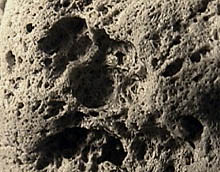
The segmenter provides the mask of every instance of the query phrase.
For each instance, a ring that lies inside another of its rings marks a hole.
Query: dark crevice
[[[182,26],[181,25],[181,20],[177,20],[173,25],[173,31],[175,32],[179,32],[180,31]]]
[[[201,3],[199,5],[198,12],[201,13],[205,12],[207,10],[209,2],[211,1],[209,0],[201,0]]]
[[[182,68],[183,63],[183,59],[177,58],[177,59],[168,65],[165,70],[162,74],[162,76],[166,77],[170,77],[178,73]]]

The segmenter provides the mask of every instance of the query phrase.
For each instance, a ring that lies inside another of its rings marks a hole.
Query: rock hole
[[[216,8],[217,12],[217,15],[220,15],[220,4],[217,4],[217,10]]]
[[[22,109],[24,106],[25,105],[21,102],[19,102],[17,106],[18,109]]]
[[[208,90],[205,88],[204,87],[205,91],[200,95],[199,102],[200,110],[204,115],[204,119],[205,119],[211,122],[218,123],[220,122],[220,118],[219,113],[220,115],[220,108],[219,110],[220,104],[220,88],[212,88]]]
[[[193,141],[199,138],[200,138],[201,135],[203,131],[203,126],[200,121],[192,116],[181,116],[178,121],[178,125],[180,133],[183,135],[184,139],[188,140],[189,141]]]
[[[61,0],[60,2],[63,7],[65,8],[69,6],[70,4],[70,0]]]
[[[171,164],[169,165],[165,168],[164,172],[175,172],[175,168],[174,165]]]
[[[104,66],[100,65],[93,65],[91,64],[75,70],[70,76],[72,81],[73,89],[73,94],[77,99],[80,103],[89,108],[97,108],[101,106],[105,105],[109,97],[113,91],[113,82],[110,78],[108,70]],[[77,86],[73,86],[76,85],[77,83]]]
[[[90,47],[91,47],[92,43],[93,43],[89,37],[90,36],[85,35],[81,37],[78,40],[74,41],[74,42],[68,53],[68,60],[71,61],[78,60],[80,56],[84,56],[88,52]]]
[[[199,74],[192,79],[194,82],[198,82],[203,76],[202,74]]]
[[[166,77],[170,77],[176,74],[181,70],[183,63],[183,59],[177,58],[177,59],[168,65],[165,70],[162,74],[162,76]]]
[[[203,46],[203,47],[199,49],[193,53],[192,54],[190,57],[191,62],[196,63],[200,62],[202,56],[205,56],[209,51],[210,53],[210,48],[207,46]]]
[[[41,104],[41,100],[38,100],[34,102],[32,107],[31,108],[32,112],[34,112],[39,108]]]
[[[144,141],[143,141],[139,138],[137,139],[135,139],[132,144],[131,147],[131,148],[134,153],[134,154],[138,161],[143,160],[144,160],[144,158],[146,151],[146,145]]]
[[[30,23],[26,25],[26,29],[28,33],[32,32],[33,28],[34,30],[34,25],[33,27],[32,23]]]
[[[99,116],[99,112],[95,111],[90,111],[89,114],[90,115],[94,117],[95,117]]]
[[[179,32],[181,29],[181,22],[182,21],[178,20],[174,23],[173,28],[174,33],[175,32]]]
[[[42,60],[42,64],[43,63],[45,67],[49,67],[52,63],[52,59],[50,58],[46,58]]]
[[[43,118],[46,120],[50,118],[59,114],[60,110],[63,110],[63,105],[64,107],[65,103],[64,101],[60,101],[52,100],[53,101],[49,101],[47,105],[48,105],[47,112],[45,116]]]
[[[15,64],[15,55],[11,52],[13,51],[8,51],[6,54],[6,61],[8,64],[9,69],[10,68],[14,66]]]
[[[199,5],[198,12],[202,13],[206,11],[208,7],[208,5],[210,1],[211,0],[202,0],[200,4]]]
[[[118,52],[114,55],[116,56],[118,61],[118,65],[122,65],[123,63],[123,58],[125,55],[125,54],[121,52]]]
[[[206,23],[209,19],[209,16],[204,16],[203,19]]]
[[[157,65],[158,67],[159,60],[157,58],[153,58],[151,61],[151,66],[152,64],[153,69],[156,69]]]
[[[173,46],[177,45],[181,43],[181,36],[178,35],[175,39],[174,37],[174,41],[173,39],[171,46]]]
[[[79,150],[80,152],[80,146],[85,140],[87,136],[88,132],[88,130],[83,128],[66,128],[61,132],[51,136],[49,136],[38,144],[37,147],[36,152],[39,152],[40,156],[40,157],[37,162],[36,169],[39,170],[43,169],[49,165],[51,163],[53,163],[55,155],[59,157],[70,158],[72,158]]]
[[[47,33],[46,37],[41,38],[38,42],[38,45],[39,49],[48,54],[52,54],[59,51],[59,50],[62,46],[66,46],[66,45],[69,41],[70,38],[81,32],[84,27],[86,27],[86,23],[84,19],[77,17],[67,17],[61,19],[52,26],[52,27]]]
[[[121,144],[120,140],[114,138],[114,137],[110,137],[107,139],[107,143],[103,144],[102,147],[102,154],[100,158],[97,159],[98,163],[101,163],[105,161],[108,161],[112,163],[117,166],[121,166],[123,161],[127,154],[124,150],[122,143]]]
[[[42,170],[48,166],[53,159],[53,157],[51,153],[44,153],[46,154],[42,154],[37,161],[36,166],[36,170]]]

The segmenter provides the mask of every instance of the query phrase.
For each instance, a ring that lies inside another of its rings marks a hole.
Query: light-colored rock
[[[86,0],[8,0],[5,7],[5,1],[0,1],[0,9],[3,15],[0,28],[0,80],[0,105],[1,111],[0,126],[0,172],[53,172],[101,171],[138,172],[186,172],[190,171],[199,172],[215,172],[220,170],[220,163],[219,159],[220,147],[219,139],[220,135],[220,82],[219,75],[220,63],[219,59],[220,3],[216,0],[169,0],[158,0],[154,1],[138,0]]]

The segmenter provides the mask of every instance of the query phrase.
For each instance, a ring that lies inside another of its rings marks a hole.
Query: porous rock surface
[[[79,171],[124,172],[214,172],[220,171],[219,155],[220,151],[220,81],[219,75],[220,61],[219,41],[220,21],[220,2],[216,0],[89,0],[6,0],[0,0],[0,60],[0,107],[1,111],[0,124],[0,172],[75,172]]]

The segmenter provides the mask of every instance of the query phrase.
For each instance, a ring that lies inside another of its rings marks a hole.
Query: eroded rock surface
[[[219,42],[220,20],[220,2],[216,0],[173,0],[169,1],[165,0],[152,1],[140,0],[136,1],[128,0],[44,0],[40,1],[28,0],[7,0],[0,2],[0,57],[1,61],[0,86],[0,105],[1,111],[0,126],[0,171],[5,172],[50,172],[55,171],[64,172],[91,171],[114,172],[187,172],[191,171],[200,172],[215,172],[220,170],[219,154],[220,150],[220,80],[219,76],[220,60]]]

